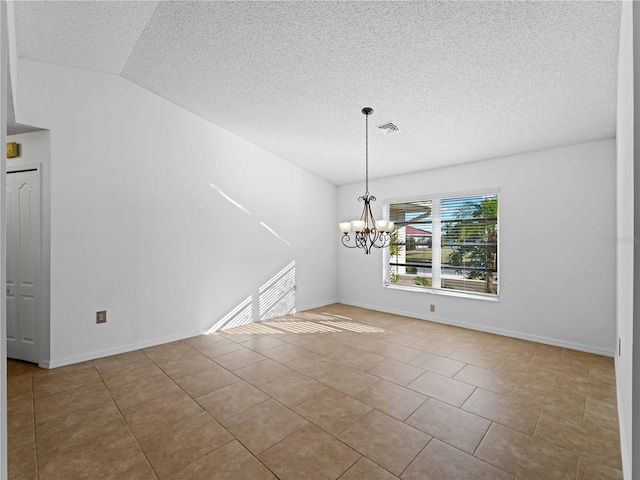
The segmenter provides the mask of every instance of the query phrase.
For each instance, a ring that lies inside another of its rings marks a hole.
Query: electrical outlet
[[[435,308],[436,308],[435,304],[431,304],[430,307],[430,312],[435,312]]]
[[[105,311],[99,311],[97,312],[96,313],[96,324],[102,324],[107,322],[107,312]]]

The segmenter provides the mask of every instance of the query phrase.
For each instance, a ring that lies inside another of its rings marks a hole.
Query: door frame
[[[49,342],[49,315],[48,302],[49,282],[45,283],[45,279],[49,276],[44,274],[48,271],[45,261],[45,241],[49,236],[45,234],[44,209],[43,195],[44,193],[44,180],[43,170],[44,166],[42,162],[24,164],[22,165],[7,165],[6,175],[23,171],[37,171],[39,186],[39,217],[38,221],[39,225],[38,267],[37,276],[36,295],[37,299],[36,304],[36,316],[37,322],[36,337],[38,356],[38,366],[45,368],[49,368],[49,361],[46,357],[45,350],[45,342]],[[6,288],[2,291],[6,293]]]

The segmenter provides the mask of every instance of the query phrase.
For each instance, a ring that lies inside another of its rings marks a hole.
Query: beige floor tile
[[[476,388],[476,387],[444,376],[427,371],[417,379],[408,385],[408,388],[419,392],[423,394],[443,401],[456,406],[461,406],[469,397]]]
[[[423,353],[418,357],[411,361],[410,364],[435,373],[449,377],[453,376],[461,370],[465,365],[465,363],[429,353]]]
[[[227,369],[231,371],[234,371],[255,363],[262,361],[267,358],[262,355],[257,353],[249,349],[244,348],[243,350],[239,350],[220,356],[214,358],[215,362]]]
[[[37,424],[62,416],[66,415],[75,411],[90,408],[99,408],[113,405],[113,401],[111,396],[102,382],[100,382],[68,390],[62,391],[53,395],[38,397],[35,398],[35,419]]]
[[[233,341],[222,338],[215,341],[201,341],[192,343],[193,348],[199,352],[210,358],[213,358],[237,351],[247,348]]]
[[[143,349],[142,352],[155,363],[156,362],[175,355],[183,353],[190,353],[194,351],[187,343],[180,341],[176,341]]]
[[[232,441],[188,465],[170,476],[167,480],[276,480],[276,477],[237,441]]]
[[[581,455],[599,459],[602,463],[617,469],[622,469],[618,433],[596,425],[585,423],[579,424],[554,416],[549,415],[543,412],[536,427],[533,436],[549,443],[557,445]]]
[[[333,435],[337,435],[341,433],[371,411],[371,407],[342,393],[332,389],[328,388],[298,406],[293,410],[324,430]]]
[[[343,365],[336,360],[323,357],[319,357],[314,359],[306,358],[297,359],[287,363],[286,366],[287,366],[305,375],[316,378],[324,374],[329,370]]]
[[[255,338],[250,339],[243,342],[242,341],[242,345],[248,348],[257,352],[261,352],[265,350],[270,349],[281,346],[286,345],[286,342],[283,341],[271,336],[266,335],[261,337]]]
[[[474,365],[467,365],[452,378],[477,386],[491,391],[505,395],[509,395],[511,393],[518,382],[518,377],[485,369]]]
[[[404,422],[444,442],[472,455],[486,433],[491,423],[486,419],[431,398]]]
[[[135,437],[158,477],[163,478],[187,465],[219,447],[233,440],[233,436],[206,412],[202,411],[192,416],[164,424],[146,435]]]
[[[176,383],[190,395],[194,398],[201,396],[223,387],[231,384],[240,380],[240,378],[222,367],[216,366],[198,373],[182,377],[176,379]]]
[[[476,451],[474,456],[501,469],[524,479],[566,480],[575,478],[577,467],[578,456],[574,453],[549,443],[501,425],[494,423]]]
[[[336,341],[329,337],[319,341],[311,342],[313,343],[307,342],[306,348],[311,351],[324,357],[340,358],[342,355],[350,353],[354,349]]]
[[[315,349],[322,348],[328,346],[335,346],[337,342],[335,342],[329,337],[323,334],[315,333],[297,333],[295,334],[288,335],[282,339],[290,344],[297,346],[311,352]]]
[[[599,365],[610,368],[610,369],[614,369],[614,361],[612,357],[610,357],[582,351],[570,349],[565,349],[563,357],[572,360],[576,360],[582,363],[586,363],[590,365]]]
[[[116,406],[112,404],[111,406],[79,410],[43,423],[38,426],[37,433],[38,456],[40,457],[71,450],[80,445],[98,441],[102,437],[114,432],[120,432],[124,437],[129,431],[127,425]]]
[[[402,480],[459,480],[463,479],[484,480],[513,480],[514,476],[501,470],[438,440],[434,438],[402,474]]]
[[[312,425],[307,425],[257,457],[282,480],[334,480],[353,465],[361,457],[358,453],[322,430]]]
[[[411,344],[410,347],[426,352],[445,357],[449,355],[459,348],[459,343],[444,342],[439,339],[433,338],[422,338]]]
[[[87,361],[50,369],[40,368],[35,368],[32,372],[33,378],[46,378],[65,377],[71,374],[82,374],[87,372],[85,371],[95,371],[95,367],[92,361]]]
[[[340,365],[335,367],[327,369],[324,373],[315,377],[318,380],[327,385],[348,395],[354,396],[379,380],[377,377],[345,365]]]
[[[615,385],[601,382],[597,380],[592,380],[587,377],[577,377],[567,378],[562,376],[562,374],[558,374],[554,383],[554,387],[561,391],[570,392],[616,405],[616,389]]]
[[[585,422],[599,426],[613,431],[617,433],[619,429],[618,418],[617,405],[591,398],[586,398],[585,409],[585,414],[584,418]]]
[[[390,359],[386,359],[366,369],[367,372],[380,378],[402,386],[406,386],[420,376],[426,371],[423,369],[394,360]]]
[[[356,348],[344,347],[340,353],[328,355],[329,357],[349,366],[363,371],[372,365],[380,362],[386,358],[380,355]]]
[[[116,361],[105,363],[99,363],[96,367],[105,384],[109,389],[157,375],[162,374],[162,370],[144,355],[130,362]]]
[[[389,480],[395,477],[381,461],[398,462],[414,447],[407,432],[419,432],[432,442],[411,458],[400,478],[432,478],[502,478],[501,469],[520,480],[544,479],[621,480],[614,362],[611,358],[399,316],[337,304],[294,315],[51,370],[8,360],[7,394],[8,450],[12,480],[36,480],[36,467],[42,479],[110,478],[128,480],[159,480],[132,434],[137,434],[164,479],[176,480],[231,479],[296,479]],[[257,452],[274,442],[259,457],[275,471],[270,471],[196,401],[200,401]],[[364,457],[333,436],[357,432],[372,459]],[[435,398],[436,393],[455,399],[456,387],[476,389],[460,408]],[[426,399],[425,387],[432,396],[401,423],[409,409],[404,394]],[[260,390],[215,362],[220,357],[252,383],[261,384]],[[353,398],[320,382],[319,378],[359,398]],[[161,364],[176,380],[159,371]],[[300,420],[304,426],[290,433]]]
[[[267,359],[242,368],[235,371],[235,374],[251,384],[258,387],[277,380],[282,377],[294,372],[293,370],[270,359]]]
[[[8,425],[32,425],[34,422],[34,400],[32,392],[22,393],[14,393],[12,392],[7,394],[7,415]]]
[[[528,366],[538,369],[552,370],[562,376],[574,378],[579,377],[588,378],[589,374],[589,364],[574,360],[569,359],[554,355],[549,355],[549,352],[542,352],[538,351],[534,356]]]
[[[33,410],[31,407],[31,416],[30,421],[26,422],[21,419],[21,422],[16,422],[14,418],[8,415],[7,418],[7,431],[8,445],[13,446],[21,446],[35,443],[35,422],[33,416]]]
[[[339,480],[400,480],[396,476],[364,457],[361,457],[359,461],[354,464],[349,470],[339,477]]]
[[[421,405],[426,401],[428,397],[409,389],[384,380],[381,380],[359,393],[355,398],[395,418],[403,421],[413,413]]]
[[[27,394],[33,397],[33,375],[29,373],[27,374],[15,375],[7,376],[7,393],[8,397],[13,395],[18,396]]]
[[[127,423],[136,437],[142,437],[152,433],[167,424],[179,421],[196,415],[202,412],[201,406],[185,393],[181,391],[141,403],[135,405],[121,411]]]
[[[128,352],[91,360],[95,368],[99,370],[102,368],[109,367],[115,365],[125,366],[138,363],[149,359],[140,349]]]
[[[294,407],[323,391],[329,388],[324,384],[302,374],[297,372],[292,372],[277,380],[260,387],[260,389],[272,397],[290,408]]]
[[[157,365],[171,378],[176,379],[186,376],[196,374],[218,365],[209,358],[201,353],[193,350],[192,351],[176,354],[156,361]]]
[[[502,358],[502,354],[487,352],[479,352],[475,350],[471,350],[466,348],[460,348],[448,355],[448,358],[456,360],[470,364],[487,369],[492,369],[497,366]]]
[[[334,336],[335,340],[348,346],[371,352],[384,347],[387,343],[379,333],[369,333],[355,332],[347,334],[343,332]],[[372,327],[362,324],[355,326],[357,324],[350,324],[349,327],[355,330],[360,329],[367,330],[376,329]]]
[[[464,410],[495,421],[501,424],[531,435],[534,430],[539,417],[542,411],[542,406],[538,403],[531,403],[520,399],[508,397],[478,388],[469,398],[462,407]]]
[[[557,387],[547,387],[531,381],[523,381],[521,380],[510,395],[511,398],[518,399],[530,403],[538,402],[543,406],[545,411],[573,421],[577,423],[581,423],[584,417],[586,398],[581,394],[575,391],[560,389]]]
[[[239,343],[263,337],[267,334],[277,333],[274,329],[270,328],[266,323],[260,322],[255,322],[250,324],[246,324],[238,327],[233,327],[225,329],[219,331],[219,334],[226,338]]]
[[[385,345],[373,351],[375,353],[400,362],[407,363],[424,353],[422,351],[417,349],[395,343],[386,343]]]
[[[34,396],[37,398],[56,394],[62,392],[97,383],[102,383],[101,379],[95,367],[90,362],[84,367],[76,370],[66,370],[62,373],[56,372],[49,374],[33,373],[33,382]]]
[[[219,421],[225,420],[269,399],[270,397],[256,388],[241,380],[216,390],[212,392],[197,398],[198,403]]]
[[[156,375],[137,381],[123,385],[114,388],[110,388],[110,392],[114,400],[120,409],[125,409],[140,403],[170,394],[178,392],[180,389],[172,379],[160,371],[160,375]]]
[[[261,354],[283,364],[291,362],[295,360],[319,358],[318,355],[310,351],[295,345],[286,343],[288,344],[261,351]]]
[[[37,365],[32,363],[18,360],[7,359],[7,377],[26,375],[24,374],[32,374],[38,367]]]
[[[131,434],[123,435],[119,432],[102,437],[98,442],[81,445],[68,452],[46,456],[38,460],[39,480],[84,479],[108,478],[114,480],[156,480],[157,478],[141,450]]]
[[[15,480],[31,479],[35,480],[37,477],[36,447],[34,442],[29,444],[21,445],[17,446],[9,445],[7,452],[8,470],[9,480]]]
[[[282,440],[308,423],[306,420],[276,401],[271,399],[264,402],[224,421],[223,425],[254,455],[258,455],[276,443]]]
[[[209,334],[205,334],[181,340],[182,342],[197,350],[199,346],[200,347],[205,347],[205,348],[218,342],[226,343],[230,341],[218,332],[214,332]]]
[[[374,410],[341,434],[338,438],[376,463],[394,474],[399,475],[419,453],[429,441],[431,437],[383,413]]]
[[[416,336],[388,330],[381,335],[386,341],[403,346],[408,346],[416,342]],[[392,327],[394,324],[392,321],[391,323]],[[422,353],[422,349],[418,352]]]
[[[622,471],[603,464],[597,460],[591,459],[587,457],[581,456],[579,458],[578,473],[577,480],[623,480],[623,473]]]
[[[527,363],[532,359],[535,354],[535,347],[526,341],[521,341],[516,343],[497,341],[493,341],[481,352],[494,354],[500,356],[504,359],[508,359],[518,361],[522,363]]]

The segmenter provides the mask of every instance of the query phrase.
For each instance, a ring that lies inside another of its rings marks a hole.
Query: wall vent
[[[389,135],[397,132],[401,129],[392,122],[390,121],[376,127],[379,129],[387,135]]]

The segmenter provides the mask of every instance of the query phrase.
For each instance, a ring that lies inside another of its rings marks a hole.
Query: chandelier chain
[[[366,154],[366,182],[365,195],[367,196],[369,195],[368,184],[368,118],[369,114],[365,114],[366,124],[365,132]]]

